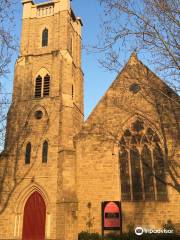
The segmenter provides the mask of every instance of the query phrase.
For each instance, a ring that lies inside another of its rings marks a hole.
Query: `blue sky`
[[[87,54],[86,51],[82,51],[82,67],[84,74],[84,90],[85,112],[85,117],[87,117],[93,109],[110,85],[115,78],[115,74],[110,73],[101,67],[98,62],[98,54]],[[97,36],[100,30],[99,26],[100,24],[100,17],[102,10],[99,4],[98,0],[85,1],[79,0],[72,0],[72,7],[76,15],[81,17],[83,21],[84,26],[83,27],[83,44],[95,44],[97,40]],[[16,22],[16,26],[15,31],[19,42],[20,40],[21,26],[22,6],[20,0],[16,7],[15,14]],[[6,86],[6,92],[12,92],[13,79],[14,69],[14,64],[18,53],[15,53],[13,56],[12,62],[10,66],[10,73],[8,76],[8,80]],[[45,1],[39,1],[35,0],[36,3],[43,2]]]
[[[89,54],[84,50],[82,53],[82,68],[84,73],[85,89],[85,116],[87,117],[92,110],[106,91],[112,82],[115,78],[115,74],[109,72],[104,69],[99,65],[98,60],[99,55],[95,54]],[[100,18],[102,11],[102,9],[99,4],[98,0],[83,1],[81,0],[72,0],[72,4],[75,14],[81,17],[84,25],[83,28],[83,44],[85,45],[89,44],[94,45],[97,41],[97,36],[100,30]]]
[[[109,72],[100,66],[98,62],[99,55],[94,53],[88,54],[84,49],[82,52],[82,69],[84,73],[84,91],[85,113],[85,119],[88,116],[109,87],[116,76],[116,73]],[[83,28],[83,33],[82,37],[84,45],[93,45],[97,43],[97,37],[100,33],[100,29],[101,17],[103,13],[103,9],[100,5],[98,0],[89,0],[91,1],[83,0],[72,0],[71,4],[76,16],[81,16],[84,25]],[[15,13],[16,25],[15,29],[15,34],[18,38],[18,41],[20,41],[21,24],[22,9],[21,0],[17,0],[18,4],[16,6]],[[18,53],[14,53],[12,61],[10,68],[10,73],[8,76],[8,81],[6,81],[5,90],[7,92],[12,92],[13,78],[14,68],[14,64],[17,57]],[[154,68],[151,64],[150,66],[148,61],[151,58],[147,52],[145,53],[138,54],[139,58],[142,59],[145,64],[149,66],[154,70]],[[122,58],[125,63],[129,57],[129,53],[124,49],[121,54]],[[39,3],[44,2],[44,0],[35,0],[35,3]],[[127,43],[130,44],[130,42]]]

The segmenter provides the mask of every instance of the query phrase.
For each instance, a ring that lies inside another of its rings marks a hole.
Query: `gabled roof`
[[[114,86],[119,79],[121,75],[125,70],[127,66],[137,64],[137,62],[141,63],[138,58],[137,55],[138,54],[134,51],[131,55],[128,61],[123,68],[118,74],[117,76],[110,86],[106,91],[103,96],[102,96],[100,100],[94,108],[86,120],[85,123],[87,123],[93,114],[101,103],[106,96],[107,92]]]
[[[135,75],[136,74],[137,76],[137,69],[139,69],[139,72],[142,71],[146,72],[149,76],[150,82],[149,84],[157,91],[161,91],[161,93],[168,94],[176,98],[176,100],[180,98],[166,83],[157,76],[146,66],[139,60],[137,55],[136,52],[133,52],[130,57],[127,63],[119,73],[116,78],[108,89],[104,95],[100,100],[87,119],[84,123],[83,127],[79,134],[78,135],[84,132],[88,132],[88,131],[93,124],[98,124],[98,117],[103,114],[101,114],[103,110],[105,107],[106,98],[107,98],[110,91],[115,88],[120,82],[121,81],[124,74],[129,74],[131,71],[131,76]],[[144,79],[142,79],[143,83]]]

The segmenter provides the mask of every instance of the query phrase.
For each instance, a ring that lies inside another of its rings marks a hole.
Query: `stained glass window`
[[[121,166],[120,164],[121,180],[121,185],[122,199],[125,200],[131,200],[130,183],[129,169],[128,156],[128,152],[124,149],[126,148],[122,147],[120,152]]]
[[[133,122],[129,128],[124,131],[124,133],[119,142],[120,148],[119,159],[120,157],[120,168],[121,184],[122,200],[127,201],[138,201],[145,200],[150,201],[157,200],[162,201],[167,200],[167,191],[165,181],[166,183],[165,166],[163,151],[162,151],[160,138],[156,132],[150,127],[146,127],[144,123],[141,119],[137,119],[137,120]]]
[[[163,154],[161,149],[159,145],[157,144],[156,144],[153,152],[154,158],[155,172],[156,180],[157,196],[158,200],[166,200],[167,198],[167,194],[165,180],[165,168]]]
[[[153,177],[153,172],[152,159],[151,152],[148,147],[147,145],[144,145],[141,155],[143,166],[143,171],[144,185],[145,199],[152,200],[156,199],[155,198],[154,186]]]
[[[140,160],[140,156],[139,152],[136,147],[133,147],[130,151],[130,158],[131,166],[132,182],[132,186],[133,200],[138,201],[143,199],[142,196],[142,179],[141,175]]]

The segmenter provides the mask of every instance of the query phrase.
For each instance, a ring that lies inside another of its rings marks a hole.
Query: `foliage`
[[[78,240],[101,240],[101,238],[99,234],[97,233],[91,233],[85,232],[81,232],[80,234],[79,232]]]
[[[86,223],[86,224],[89,234],[91,231],[92,226],[93,228],[94,221],[94,217],[92,215],[92,211],[91,210],[92,206],[91,202],[88,202],[87,205],[88,210],[88,214],[86,218],[85,217]]]
[[[178,240],[179,238],[179,236],[172,234],[144,234],[140,236],[138,236],[134,234],[130,233],[131,234],[126,233],[128,234],[124,234],[121,236],[115,236],[111,235],[107,236],[108,237],[104,239],[107,240],[140,240],[138,239],[145,240],[173,240],[171,239],[175,240]]]
[[[112,233],[108,233],[104,238],[104,240],[140,240],[138,239],[145,240],[179,240],[180,235],[170,234],[144,234],[140,236],[138,236],[133,233],[125,233],[120,236],[116,235]],[[94,233],[90,234],[86,232],[81,232],[79,235],[78,240],[102,240],[101,236],[97,233]]]
[[[171,220],[168,220],[166,224],[163,225],[163,229],[169,230],[173,230],[174,234],[176,231],[175,226],[172,222]]]
[[[130,233],[134,233],[135,225],[135,224],[131,222],[131,224],[130,222],[127,227],[128,229],[129,234]]]

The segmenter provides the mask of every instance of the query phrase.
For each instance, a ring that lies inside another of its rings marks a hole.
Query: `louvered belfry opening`
[[[35,98],[40,98],[41,96],[42,82],[42,77],[40,75],[36,78],[35,89]]]
[[[43,95],[44,97],[49,96],[50,88],[50,76],[47,74],[44,78],[44,84],[43,91]]]
[[[34,93],[35,98],[37,98],[46,97],[50,95],[50,76],[48,73],[43,79],[39,74],[37,78],[36,77],[35,86],[35,95]]]

